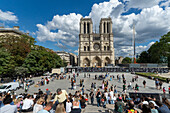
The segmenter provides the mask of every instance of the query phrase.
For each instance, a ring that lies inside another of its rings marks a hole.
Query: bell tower
[[[100,32],[99,30],[100,34],[111,34],[112,32],[112,22],[111,18],[102,18],[100,22]]]
[[[93,30],[93,24],[91,18],[81,18],[80,23],[80,34],[92,34]]]

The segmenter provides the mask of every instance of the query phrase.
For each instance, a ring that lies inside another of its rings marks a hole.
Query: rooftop
[[[2,26],[0,26],[0,32],[5,32],[3,33],[8,32],[13,32],[17,34],[21,35],[25,34],[23,35],[29,35],[29,33],[25,33],[19,30],[19,26],[15,26],[12,28],[5,28]]]

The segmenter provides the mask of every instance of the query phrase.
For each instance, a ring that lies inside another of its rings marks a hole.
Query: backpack
[[[131,109],[126,111],[128,111],[128,113],[137,113],[137,110]]]
[[[122,113],[123,113],[123,109],[121,104],[118,108],[117,112]]]

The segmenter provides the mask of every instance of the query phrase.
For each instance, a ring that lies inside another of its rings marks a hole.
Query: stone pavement
[[[91,87],[91,83],[94,82],[96,82],[97,88],[100,88],[102,84],[102,80],[95,80],[94,78],[95,74],[99,75],[100,74],[106,74],[104,73],[90,73],[91,77],[92,78],[84,78],[84,73],[81,73],[77,79],[77,89],[75,90],[71,90],[71,84],[69,80],[55,80],[47,85],[38,87],[34,87],[34,85],[30,86],[28,93],[32,94],[38,92],[39,87],[43,91],[48,88],[52,93],[56,93],[57,88],[65,89],[68,93],[70,93],[74,94],[76,90],[80,89],[79,85],[79,81],[80,79],[84,79],[86,81],[84,82],[85,88],[85,93],[89,93]],[[132,82],[132,86],[136,86],[135,85],[137,82],[139,86],[139,92],[146,93],[162,93],[162,90],[157,90],[155,87],[155,81],[153,80],[148,79],[144,77],[139,76],[139,80],[133,83]],[[97,107],[97,103],[95,98],[94,105],[92,105],[88,104],[87,107],[81,112],[90,113],[95,113],[100,112],[104,113],[105,112],[107,113],[108,111],[109,110],[102,107]],[[120,94],[122,93],[122,87],[123,83],[118,81],[116,78],[117,74],[122,75],[123,73],[110,73],[110,75],[114,75],[116,77],[111,81],[109,81],[109,86],[113,85],[117,85],[117,89]],[[129,73],[124,73],[125,77],[127,82],[126,81],[127,85],[128,85],[134,75]],[[20,89],[16,91],[16,94],[24,93],[24,90],[22,89]],[[41,79],[40,77],[35,77],[37,78],[33,78],[33,79],[35,82],[35,83]],[[144,79],[145,81],[146,79],[146,88],[144,88],[142,83]],[[169,84],[165,83],[163,83],[163,87],[166,87],[166,89],[168,88]],[[127,92],[134,92],[134,90],[127,90]],[[108,77],[107,77],[106,80],[110,78]],[[102,92],[102,89],[101,90]]]

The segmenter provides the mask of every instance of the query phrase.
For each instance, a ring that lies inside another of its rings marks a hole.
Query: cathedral
[[[113,39],[112,26],[112,22],[111,18],[103,18],[100,20],[99,33],[94,33],[93,30],[93,23],[91,18],[81,18],[80,22],[80,26],[79,43],[79,66],[82,67],[102,67],[111,65],[115,65],[114,50]]]

